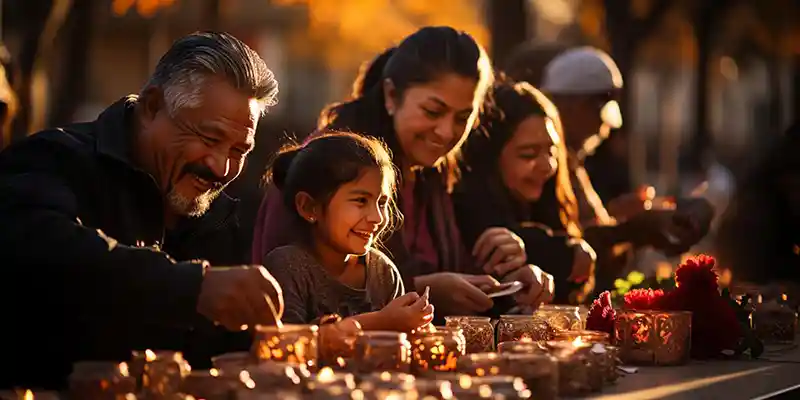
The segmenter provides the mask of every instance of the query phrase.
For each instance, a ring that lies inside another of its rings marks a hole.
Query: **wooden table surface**
[[[788,390],[800,389],[800,350],[796,346],[779,348],[769,347],[760,360],[692,361],[687,365],[675,367],[640,367],[636,373],[622,376],[615,385],[606,387],[603,391],[586,398],[607,400],[690,399],[723,399],[727,400],[750,399],[764,399]],[[800,400],[800,394],[795,397]]]

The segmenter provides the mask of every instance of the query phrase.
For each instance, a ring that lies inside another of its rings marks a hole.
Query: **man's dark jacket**
[[[2,351],[5,367],[0,375],[0,387],[62,388],[75,360],[128,360],[132,350],[150,348],[188,351],[187,358],[201,365],[211,354],[248,345],[241,335],[225,335],[195,311],[203,275],[205,259],[215,265],[237,265],[246,262],[248,239],[240,237],[234,201],[223,194],[202,218],[182,221],[174,230],[166,232],[163,221],[163,197],[152,176],[136,167],[132,161],[134,97],[125,97],[104,111],[96,121],[43,131],[23,140],[0,153],[0,263],[3,273],[0,307],[3,330]]]

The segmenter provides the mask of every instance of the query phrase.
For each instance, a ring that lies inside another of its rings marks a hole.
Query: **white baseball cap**
[[[623,87],[622,75],[613,59],[607,53],[592,47],[580,47],[565,51],[554,58],[545,68],[542,81],[542,91],[552,94],[577,95],[586,95],[613,92]],[[601,119],[612,128],[620,128],[622,124],[622,117],[619,105],[616,100],[611,100],[601,109]]]

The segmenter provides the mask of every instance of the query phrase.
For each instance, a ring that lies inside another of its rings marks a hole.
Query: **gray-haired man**
[[[127,96],[106,109],[96,121],[43,131],[0,152],[0,263],[5,274],[0,299],[6,337],[2,345],[7,370],[0,379],[0,386],[61,388],[73,362],[80,360],[127,360],[131,350],[146,348],[184,350],[191,346],[191,331],[213,331],[212,321],[234,331],[246,325],[274,323],[282,312],[282,296],[278,285],[261,266],[208,268],[212,265],[237,265],[246,260],[245,239],[237,238],[235,202],[221,192],[238,175],[254,143],[257,120],[276,100],[277,82],[263,60],[242,42],[228,34],[196,33],[176,41],[157,65],[155,72],[137,96]]]

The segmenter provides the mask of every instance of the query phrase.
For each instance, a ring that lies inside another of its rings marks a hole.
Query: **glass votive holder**
[[[329,386],[341,386],[352,390],[356,389],[356,382],[354,374],[343,372],[337,372],[329,367],[322,367],[318,373],[314,374],[307,384],[307,388],[313,391],[314,390]]]
[[[320,326],[319,333],[319,367],[328,366],[340,370],[346,369],[353,358],[354,354],[354,344],[358,334],[362,331],[359,323],[352,319],[340,319],[335,322],[330,322]]]
[[[237,388],[236,382],[216,369],[198,370],[190,372],[184,379],[181,385],[181,393],[190,395],[197,399],[214,400],[229,400]]]
[[[457,367],[457,372],[475,377],[479,377],[501,375],[506,361],[506,354],[488,353],[473,353],[459,359]]]
[[[460,327],[436,327],[434,330],[422,331],[411,336],[411,371],[416,374],[424,374],[428,372],[450,372],[455,371],[458,359],[465,354],[465,338]]]
[[[270,361],[261,363],[257,365],[248,367],[239,373],[238,378],[240,387],[258,392],[264,392],[278,390],[290,392],[300,392],[308,383],[311,379],[311,374],[306,366],[302,364],[295,364],[284,362],[274,362]]]
[[[439,380],[432,378],[426,378],[422,379],[416,379],[415,386],[417,392],[420,398],[428,400],[448,400],[453,398],[452,384],[449,381]]]
[[[504,375],[496,375],[498,376],[475,377],[472,381],[472,385],[479,387],[489,387],[492,394],[492,398],[509,399],[527,399],[531,398],[531,394],[524,382],[522,378]]]
[[[588,330],[581,330],[577,331],[565,331],[557,332],[553,340],[558,341],[567,341],[571,342],[577,340],[587,343],[594,344],[592,343],[610,344],[610,336],[608,333],[604,332]]]
[[[546,321],[553,329],[560,331],[578,331],[583,329],[583,320],[581,317],[578,306],[562,305],[551,305],[547,304],[539,307],[536,311],[534,315]]]
[[[794,343],[797,327],[797,313],[785,305],[775,302],[758,304],[752,314],[752,321],[755,332],[758,338],[765,344],[790,344]]]
[[[362,373],[368,373],[376,371],[402,372],[406,373],[410,371],[411,353],[411,345],[405,333],[392,332],[388,331],[366,331],[360,333],[356,339],[355,343],[354,356],[355,368]]]
[[[632,310],[622,309],[617,311],[617,315],[615,323],[615,345],[619,347],[620,357],[624,363],[639,365],[683,365],[690,359],[692,312],[667,312],[651,310]]]
[[[225,353],[211,358],[213,367],[226,375],[238,375],[238,373],[250,366],[256,365],[258,361],[254,354],[247,352],[233,352],[229,353]]]
[[[518,341],[511,341],[498,343],[497,349],[499,354],[546,354],[547,351],[540,342],[536,342],[529,340],[522,340]]]
[[[544,320],[536,316],[524,315],[505,315],[500,317],[497,326],[497,343],[509,341],[517,341],[525,339],[535,341],[543,341],[552,340],[555,334],[555,330]]]
[[[296,325],[288,324],[280,326],[266,326],[258,325],[255,330],[256,350],[256,356],[259,361],[271,361],[286,362],[296,364],[303,364],[312,369],[317,367],[318,325]]]
[[[155,398],[168,397],[173,397],[179,393],[183,379],[191,372],[191,368],[180,352],[168,351],[160,351],[152,352],[148,350],[146,353],[146,360],[142,377],[142,392],[144,397],[151,397]]]
[[[590,377],[589,364],[589,355],[590,344],[576,344],[568,342],[561,341],[557,342],[548,342],[547,345],[551,352],[552,356],[556,358],[558,366],[558,377],[559,381],[558,390],[559,396],[580,396],[590,392],[592,388]]]
[[[417,399],[416,378],[412,375],[404,373],[383,371],[385,372],[368,374],[360,376],[360,380],[358,388],[364,395],[365,399],[373,400],[396,399]]]
[[[461,327],[466,341],[466,354],[486,352],[494,350],[495,333],[493,325],[489,317],[470,316],[448,316],[444,318],[448,327]]]
[[[73,365],[73,370],[68,379],[70,398],[92,400],[114,400],[136,392],[136,379],[130,376],[127,363],[99,362],[78,362]]]
[[[559,382],[558,377],[558,363],[556,358],[548,354],[509,354],[507,357],[507,368],[502,372],[505,374],[522,378],[531,394],[531,398],[545,400],[553,400],[557,398]]]

